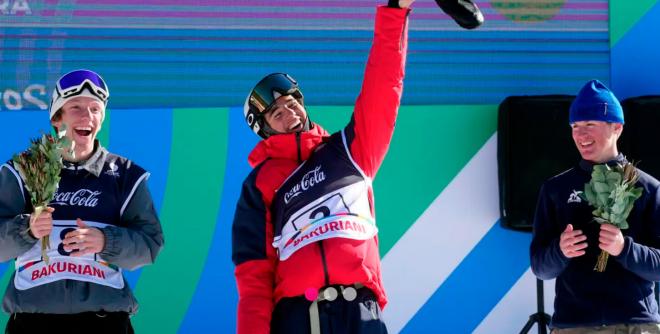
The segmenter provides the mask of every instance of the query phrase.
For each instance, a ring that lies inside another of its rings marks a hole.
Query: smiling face
[[[595,163],[603,163],[614,159],[618,154],[617,141],[623,129],[623,125],[619,123],[609,123],[601,121],[577,121],[571,125],[573,139],[580,154],[583,159]]]
[[[75,158],[66,160],[81,161],[86,160],[90,157],[94,150],[94,145],[96,137],[101,128],[105,110],[104,104],[94,98],[84,96],[81,96],[68,100],[61,108],[59,113],[55,115],[50,123],[59,130],[64,124],[66,128],[66,136],[75,143]]]
[[[271,110],[266,113],[264,117],[269,126],[278,133],[292,133],[302,131],[307,120],[307,114],[305,109],[292,95],[286,95],[278,98]]]

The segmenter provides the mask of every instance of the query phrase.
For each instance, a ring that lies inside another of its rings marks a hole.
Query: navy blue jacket
[[[76,229],[75,221],[78,217],[88,224],[97,223],[107,224],[101,230],[105,237],[105,245],[102,251],[94,256],[88,263],[105,263],[98,266],[108,273],[117,272],[117,268],[134,269],[154,262],[164,244],[163,233],[146,182],[149,173],[128,159],[112,154],[96,142],[94,154],[85,162],[73,163],[65,161],[57,191],[49,206],[53,207],[53,231],[59,228],[62,233],[51,233],[50,265],[40,260],[21,266],[21,258],[41,245],[28,231],[31,206],[28,193],[21,178],[11,162],[0,165],[0,263],[17,257],[16,268],[6,289],[2,304],[3,310],[8,313],[35,313],[68,314],[99,311],[136,313],[138,305],[129,285],[124,282],[123,286],[110,286],[99,284],[81,277],[89,273],[77,270],[75,265],[66,264],[69,253],[56,243],[67,231],[66,226],[71,230]],[[81,275],[76,279],[61,277],[53,281],[46,282],[49,276],[67,271]],[[20,286],[22,276],[41,284],[27,288]]]
[[[638,169],[640,178],[636,185],[644,189],[642,196],[635,202],[634,207],[628,218],[629,228],[622,231],[626,242],[620,256],[610,256],[605,272],[593,271],[600,251],[598,240],[600,225],[592,221],[592,207],[578,196],[591,177],[592,164],[583,160],[575,167],[546,181],[541,189],[535,215],[533,238],[530,249],[532,270],[541,280],[556,278],[554,312],[552,319],[552,328],[566,328],[617,324],[650,323],[660,323],[657,303],[654,297],[654,281],[660,281],[660,197],[658,180]],[[582,230],[587,237],[586,255],[570,259],[564,256],[559,247],[559,237],[569,223],[576,229]],[[626,160],[620,154],[613,163]]]

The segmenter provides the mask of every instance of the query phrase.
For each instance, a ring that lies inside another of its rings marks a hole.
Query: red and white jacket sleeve
[[[354,160],[370,179],[374,177],[387,152],[393,133],[403,88],[407,47],[407,24],[409,9],[399,9],[382,6],[378,7],[375,25],[374,41],[368,58],[362,88],[356,103],[352,119],[345,129],[347,145]]]

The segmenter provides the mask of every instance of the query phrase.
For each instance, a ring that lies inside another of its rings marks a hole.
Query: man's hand
[[[601,224],[599,236],[599,248],[613,256],[618,256],[622,251],[625,244],[625,240],[620,229],[612,224]]]
[[[415,0],[388,0],[388,7],[395,8],[409,8]]]
[[[71,252],[70,256],[83,256],[83,255],[99,253],[103,250],[105,243],[105,237],[102,231],[97,228],[87,226],[80,218],[76,222],[79,228],[66,234],[64,239],[62,241],[64,245],[64,251]]]
[[[581,230],[573,230],[572,224],[568,224],[566,228],[562,233],[560,237],[559,245],[562,252],[567,258],[572,258],[584,255],[587,244],[585,241],[586,237]]]
[[[45,236],[50,235],[53,226],[52,213],[56,209],[49,207],[42,211],[38,217],[35,217],[32,213],[30,217],[29,227],[29,231],[32,236],[37,239],[40,239]]]

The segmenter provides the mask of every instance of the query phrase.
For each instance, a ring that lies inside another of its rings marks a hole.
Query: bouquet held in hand
[[[25,151],[19,154],[15,154],[12,159],[15,168],[19,173],[30,196],[31,203],[34,211],[31,216],[30,225],[37,219],[42,212],[46,210],[48,204],[53,198],[58,186],[60,179],[60,172],[63,166],[62,155],[65,151],[72,155],[72,142],[64,136],[58,138],[45,134],[38,138],[31,139],[29,148]],[[49,247],[49,236],[44,236],[41,240],[42,256],[43,260],[48,263],[47,251]]]
[[[594,165],[589,183],[585,184],[585,188],[582,196],[591,206],[595,208],[592,213],[594,216],[594,221],[600,224],[611,224],[622,230],[628,228],[627,218],[632,210],[635,200],[641,196],[643,189],[640,187],[634,187],[639,177],[635,166],[631,163],[626,162],[625,164],[618,164],[611,167],[605,164]],[[609,255],[606,251],[602,250],[594,270],[602,273],[605,269]]]

